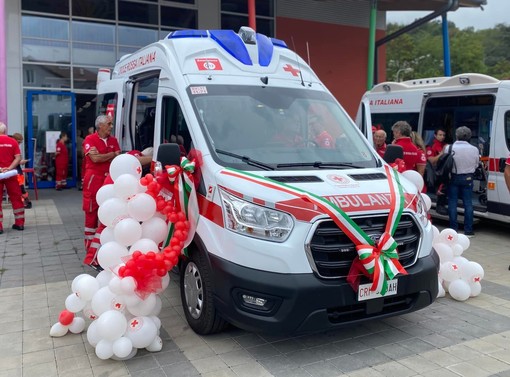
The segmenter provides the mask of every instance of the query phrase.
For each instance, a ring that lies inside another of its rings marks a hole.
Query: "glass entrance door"
[[[75,97],[74,93],[66,92],[34,91],[27,91],[27,131],[26,129],[29,162],[27,167],[33,167],[37,180],[38,188],[55,188],[55,148],[61,132],[66,132],[68,136],[67,146],[69,159],[67,182],[67,187],[75,187],[77,174],[76,153],[76,128]],[[28,180],[30,189],[33,181]]]

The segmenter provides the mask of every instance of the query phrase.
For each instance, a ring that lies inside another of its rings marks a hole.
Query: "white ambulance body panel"
[[[168,37],[121,59],[113,69],[112,81],[124,80],[125,85],[114,92],[103,83],[98,86],[99,111],[110,110],[115,116],[115,132],[124,150],[154,147],[154,162],[160,145],[177,142],[183,154],[197,162],[200,168],[196,174],[198,203],[200,215],[194,240],[181,265],[181,295],[187,321],[196,332],[205,334],[221,330],[227,321],[248,330],[284,333],[306,332],[338,327],[359,321],[410,312],[428,305],[436,299],[438,258],[432,247],[433,230],[417,188],[404,178],[400,177],[404,200],[402,215],[394,236],[400,251],[400,260],[409,274],[396,277],[399,291],[390,298],[359,300],[357,292],[347,283],[348,270],[357,254],[354,243],[316,202],[304,199],[300,192],[310,193],[317,200],[324,198],[338,207],[374,241],[383,235],[392,203],[391,187],[385,166],[349,117],[308,65],[282,41],[242,28],[239,34],[224,30],[186,30],[170,33]],[[355,316],[349,311],[357,305]]]
[[[475,186],[473,196],[475,215],[480,218],[488,218],[506,222],[510,221],[510,196],[503,177],[504,162],[509,155],[510,149],[510,81],[506,80],[501,81],[486,75],[469,73],[448,77],[439,77],[410,80],[403,82],[385,82],[377,85],[363,96],[356,121],[359,128],[363,128],[366,136],[367,124],[362,124],[367,118],[370,126],[381,127],[386,130],[389,143],[392,137],[391,126],[396,120],[407,120],[413,128],[421,134],[426,144],[430,145],[433,139],[434,130],[439,127],[446,131],[448,144],[453,142],[455,129],[464,125],[470,127],[473,135],[471,143],[480,148],[481,159],[485,168],[485,176],[481,176]],[[435,192],[429,190],[428,194],[435,200]]]

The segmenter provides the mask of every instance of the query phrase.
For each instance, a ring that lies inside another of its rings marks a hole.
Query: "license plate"
[[[365,284],[359,285],[358,292],[358,301],[363,301],[381,297],[383,297],[381,294],[370,290],[372,283]],[[384,297],[391,296],[397,294],[398,280],[395,279],[387,281],[388,289]]]

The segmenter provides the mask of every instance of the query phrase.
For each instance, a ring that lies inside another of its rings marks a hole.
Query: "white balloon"
[[[440,242],[442,242],[446,244],[451,247],[456,244],[458,239],[458,235],[456,231],[450,228],[445,228],[447,229],[443,229],[440,233]]]
[[[97,316],[101,316],[105,312],[109,310],[113,310],[124,311],[126,306],[123,296],[115,295],[107,286],[99,289],[97,293],[93,297],[91,302],[91,306],[92,310]]]
[[[99,207],[98,212],[98,217],[101,222],[108,227],[113,227],[121,220],[129,217],[127,210],[127,202],[118,198],[112,198],[107,200]]]
[[[91,275],[83,273],[75,277],[72,282],[71,287],[72,292],[76,292],[76,285],[78,282],[78,281],[87,276],[91,276]]]
[[[90,301],[94,295],[100,287],[99,283],[96,278],[88,275],[80,279],[74,286],[73,292],[80,298],[85,301]]]
[[[111,358],[111,359],[116,360],[121,360],[119,361],[126,360],[133,358],[137,354],[138,348],[135,348],[133,347],[129,355],[127,356],[122,358],[118,357],[114,354]]]
[[[127,276],[127,277],[122,278],[120,282],[120,287],[123,295],[129,295],[134,294],[134,290],[135,290],[137,285],[136,280],[132,277],[131,276]]]
[[[453,256],[456,257],[462,255],[463,251],[464,251],[463,247],[459,244],[458,243],[452,246]]]
[[[460,256],[452,258],[454,259],[451,261],[459,266],[461,269],[464,264],[469,262],[469,260],[464,257]]]
[[[434,225],[432,225],[433,235],[433,244],[439,242],[440,242],[439,239],[440,232],[436,226]]]
[[[157,244],[153,240],[146,238],[142,238],[132,244],[129,250],[129,254],[133,254],[133,252],[138,250],[144,254],[145,254],[150,251],[159,252],[159,248]]]
[[[451,261],[447,261],[447,262],[441,264],[440,268],[439,275],[445,282],[451,282],[455,280],[460,279],[460,271],[459,266]]]
[[[117,276],[114,275],[110,281],[108,286],[111,292],[117,295],[121,295],[124,294],[124,293],[121,287],[121,278]]]
[[[155,339],[157,335],[158,330],[155,324],[150,317],[144,316],[139,317],[135,317],[130,320],[128,324],[128,328],[126,332],[126,336],[132,341],[134,347],[139,348],[145,348],[152,344]]]
[[[446,293],[444,288],[443,287],[441,280],[442,279],[438,279],[438,296],[436,297],[445,297],[445,293]]]
[[[134,176],[135,178],[140,179],[142,172],[142,168],[140,163],[136,157],[129,154],[121,154],[114,158],[111,163],[109,168],[109,172],[112,179],[115,182],[117,178],[123,174],[129,174]]]
[[[128,256],[129,254],[128,249],[124,246],[116,242],[108,242],[100,247],[98,251],[97,258],[100,265],[104,268],[112,268],[118,265],[123,263],[122,257]]]
[[[57,322],[51,327],[50,332],[50,336],[53,337],[61,337],[67,334],[69,327],[61,324],[60,322]]]
[[[156,303],[154,307],[150,313],[149,312],[149,316],[151,316],[151,318],[155,317],[159,315],[162,309],[162,301],[159,295],[155,295],[156,301]],[[159,325],[158,328],[159,330]]]
[[[158,244],[164,241],[168,234],[168,225],[166,221],[161,218],[157,217],[152,217],[142,223],[142,238],[152,239],[156,244]]]
[[[65,302],[65,306],[67,310],[73,313],[76,313],[80,311],[85,307],[86,303],[87,302],[83,300],[74,293],[72,293],[66,298]]]
[[[128,212],[130,216],[139,221],[145,221],[153,217],[156,211],[156,202],[152,196],[148,194],[144,193],[139,193],[129,199],[128,204]]]
[[[438,243],[434,244],[434,248],[439,256],[440,260],[441,263],[445,263],[445,262],[453,260],[453,252],[451,247],[450,246],[446,244],[441,242],[442,243]]]
[[[474,297],[478,296],[481,292],[482,287],[480,282],[475,282],[469,284],[471,290],[470,297]]]
[[[417,187],[419,193],[422,191],[424,185],[424,181],[422,176],[421,175],[421,174],[414,170],[408,170],[401,173],[405,178],[411,182]]]
[[[147,351],[152,352],[157,352],[161,351],[163,344],[162,339],[158,336],[156,336],[152,343],[147,347],[146,348]]]
[[[111,271],[107,270],[102,270],[104,271],[99,272],[97,276],[96,275],[96,279],[101,287],[107,286],[113,275]]]
[[[430,197],[426,194],[425,193],[421,193],[421,196],[425,204],[426,210],[428,212],[430,210],[432,202]]]
[[[456,300],[460,301],[464,301],[468,299],[471,293],[471,289],[468,283],[461,279],[458,279],[451,282],[450,283],[449,288],[449,292],[450,296]]]
[[[100,359],[105,360],[113,356],[113,346],[112,342],[105,339],[101,339],[97,344],[95,350],[96,356]]]
[[[135,196],[139,191],[139,178],[134,177],[133,175],[127,174],[122,174],[115,180],[114,184],[114,192],[116,197],[123,200],[127,200]]]
[[[69,326],[69,331],[75,334],[78,334],[84,331],[86,324],[84,318],[75,316],[72,322]]]
[[[115,197],[113,184],[106,184],[101,187],[96,194],[96,201],[100,207],[107,200]]]
[[[461,273],[461,278],[468,282],[468,284],[473,284],[471,283],[479,282],[483,279],[484,275],[484,271],[483,267],[479,264],[473,261],[469,261],[462,266]]]
[[[100,235],[100,242],[102,246],[108,242],[115,241],[115,239],[113,229],[112,227],[105,227],[102,231]]]
[[[161,319],[160,321],[159,317],[155,316],[150,316],[150,317],[154,322],[158,330],[158,332],[161,327]]]
[[[127,321],[125,317],[121,312],[114,310],[109,310],[100,315],[97,321],[98,330],[102,338],[113,342],[121,337],[126,331]]]
[[[115,356],[122,359],[128,356],[129,356],[132,351],[133,347],[132,343],[130,339],[124,336],[123,336],[113,342],[113,351]]]
[[[462,246],[462,247],[464,251],[468,249],[470,245],[470,240],[466,235],[462,234],[458,234],[458,238],[457,243]]]
[[[140,223],[136,220],[132,218],[127,218],[122,220],[117,223],[114,229],[114,233],[115,241],[124,246],[130,246],[141,238],[142,232],[142,228]]]
[[[92,309],[91,304],[89,301],[83,310],[83,313],[85,317],[93,321],[97,319],[98,317],[94,312]]]
[[[97,322],[95,321],[88,326],[87,333],[87,339],[89,343],[92,347],[96,347],[96,346],[101,339],[101,336],[97,328]]]
[[[134,306],[128,306],[128,309],[130,313],[136,316],[146,316],[150,315],[156,306],[157,302],[156,295],[157,294],[151,293],[143,300],[138,304]],[[143,347],[137,347],[140,348],[145,348]]]
[[[127,307],[133,307],[141,303],[143,301],[142,300],[137,294],[133,292],[134,293],[123,295],[123,299]]]

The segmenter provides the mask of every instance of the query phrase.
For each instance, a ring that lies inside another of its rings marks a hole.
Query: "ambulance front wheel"
[[[214,305],[211,278],[211,273],[206,258],[201,252],[194,250],[189,258],[183,262],[180,274],[180,285],[182,306],[188,323],[195,332],[201,335],[205,335],[220,332],[229,324],[224,319],[220,317]]]

